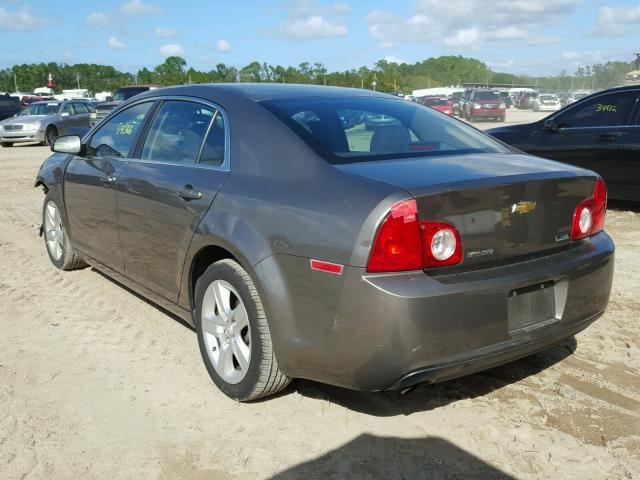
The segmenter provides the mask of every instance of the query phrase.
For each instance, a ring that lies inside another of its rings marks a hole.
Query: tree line
[[[34,88],[46,86],[49,73],[54,76],[57,91],[74,88],[85,88],[92,92],[114,91],[121,86],[133,84],[148,84],[171,85],[195,83],[244,82],[268,82],[314,84],[374,89],[386,92],[410,93],[415,89],[470,83],[483,84],[499,84],[517,86],[534,86],[544,90],[562,91],[577,89],[603,89],[623,84],[625,74],[635,68],[631,62],[611,61],[601,64],[579,66],[572,75],[563,70],[557,76],[527,76],[493,71],[482,61],[461,56],[440,56],[412,64],[403,63],[399,64],[383,60],[376,62],[373,68],[364,66],[357,69],[330,72],[322,63],[302,63],[296,67],[276,65],[255,61],[239,69],[222,63],[217,64],[211,71],[201,71],[187,65],[182,57],[170,57],[153,69],[143,68],[134,73],[120,71],[112,66],[85,63],[71,65],[54,63],[22,64],[0,70],[0,91],[9,92],[17,91],[32,92]]]

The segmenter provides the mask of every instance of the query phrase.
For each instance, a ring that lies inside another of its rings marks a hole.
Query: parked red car
[[[417,101],[421,104],[443,113],[452,117],[453,113],[453,108],[452,104],[448,99],[440,97],[422,97]]]
[[[467,101],[464,106],[464,110],[463,114],[464,118],[471,122],[481,119],[486,119],[491,118],[501,122],[505,122],[506,112],[506,105],[499,92],[490,90],[473,90],[470,93]]]

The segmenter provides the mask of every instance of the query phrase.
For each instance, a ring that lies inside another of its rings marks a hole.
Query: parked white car
[[[538,97],[533,100],[533,111],[558,111],[561,107],[561,102],[558,96],[554,94],[539,94]]]

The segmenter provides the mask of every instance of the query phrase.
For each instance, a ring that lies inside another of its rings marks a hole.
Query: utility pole
[[[14,74],[14,83],[15,91],[17,94],[18,90],[17,77],[15,71]]]
[[[78,72],[76,75],[77,84],[77,88],[80,89],[80,75]]]

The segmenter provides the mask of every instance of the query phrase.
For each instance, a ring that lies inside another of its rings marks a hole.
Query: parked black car
[[[640,94],[640,86],[626,86],[599,92],[586,97],[539,121],[529,124],[513,125],[491,129],[488,133],[520,150],[538,156],[572,164],[598,172],[607,182],[610,197],[615,199],[640,201],[640,107],[638,101]]]
[[[613,273],[614,244],[604,230],[606,186],[594,172],[521,154],[459,120],[394,96],[357,89],[273,84],[221,84],[175,87],[144,93],[125,103],[85,136],[57,137],[53,154],[41,167],[35,184],[44,186],[43,229],[47,253],[55,266],[66,270],[90,264],[195,325],[202,357],[210,376],[219,388],[234,399],[248,400],[275,393],[297,377],[363,390],[401,389],[420,382],[434,382],[465,375],[528,355],[576,334],[600,316],[608,303]],[[366,124],[344,125],[340,117],[347,111],[364,120]]]
[[[158,88],[158,85],[132,85],[119,88],[116,92],[111,100],[99,103],[95,107],[95,111],[92,112],[90,120],[90,125],[93,127],[98,123],[116,107],[123,102],[139,94]]]
[[[20,112],[22,108],[19,98],[9,95],[0,95],[0,120],[3,120],[13,116]]]

